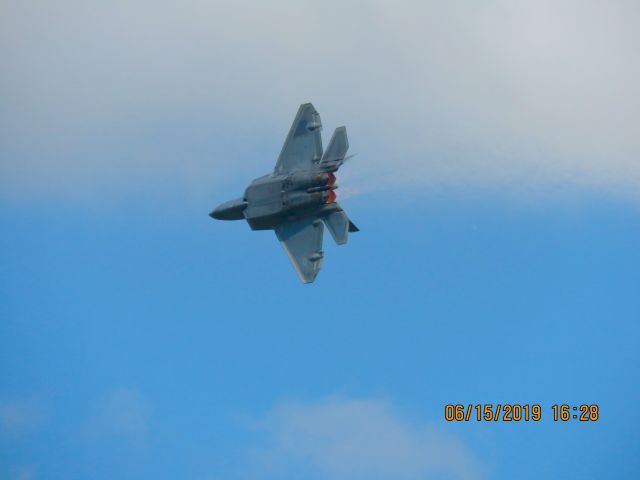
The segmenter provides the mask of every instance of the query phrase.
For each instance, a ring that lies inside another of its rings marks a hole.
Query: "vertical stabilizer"
[[[325,151],[321,161],[324,162],[332,162],[344,160],[349,147],[349,145],[345,126],[336,128],[334,132],[327,148]]]

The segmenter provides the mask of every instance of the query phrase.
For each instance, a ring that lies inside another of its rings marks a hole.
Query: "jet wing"
[[[323,224],[321,220],[310,218],[293,222],[287,222],[278,226],[275,230],[278,239],[281,243],[290,260],[303,283],[308,283],[313,282],[322,265],[323,254],[322,250],[323,232]]]
[[[322,151],[321,130],[322,128],[320,116],[311,103],[307,103],[300,106],[284,144],[276,164],[274,171],[277,174],[287,173],[299,170],[305,170],[310,168],[314,162],[318,162],[322,157],[323,149]]]

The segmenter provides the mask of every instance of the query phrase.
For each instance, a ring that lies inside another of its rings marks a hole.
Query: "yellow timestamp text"
[[[538,422],[542,420],[544,408],[539,404],[502,404],[446,404],[444,411],[445,420],[450,422],[475,421],[496,422],[500,421],[505,422]],[[566,422],[573,420],[584,422],[596,422],[600,417],[600,410],[598,404],[582,404],[578,405],[560,404],[554,404],[551,408],[551,418],[555,421]]]

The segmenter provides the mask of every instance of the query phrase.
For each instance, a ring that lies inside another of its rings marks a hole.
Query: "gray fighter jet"
[[[311,103],[300,105],[273,172],[253,180],[244,192],[244,196],[221,204],[210,213],[211,217],[222,220],[235,220],[246,219],[252,230],[274,230],[278,238],[303,283],[313,282],[322,265],[323,223],[327,226],[336,243],[340,245],[346,243],[349,232],[357,232],[358,228],[351,222],[336,200],[336,178],[334,174],[347,158],[348,142],[345,126],[336,129],[324,154],[320,134],[322,127],[320,117]]]

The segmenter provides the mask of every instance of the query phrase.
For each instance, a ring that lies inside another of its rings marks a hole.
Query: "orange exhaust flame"
[[[325,202],[326,204],[330,204],[334,202],[336,199],[336,195],[334,191],[329,189],[328,196]]]

